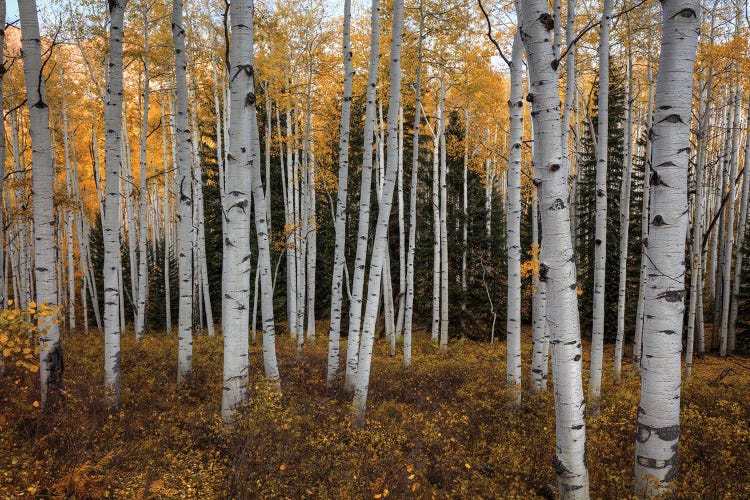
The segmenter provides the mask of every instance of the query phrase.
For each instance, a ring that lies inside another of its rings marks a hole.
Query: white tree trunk
[[[647,251],[647,280],[643,334],[643,350],[640,399],[635,449],[635,493],[639,496],[652,496],[667,493],[676,474],[678,453],[681,374],[681,334],[683,326],[684,304],[685,242],[688,224],[687,189],[691,111],[691,101],[682,97],[691,93],[699,25],[700,4],[693,0],[664,0],[662,4],[663,14],[663,33],[656,90],[654,124],[652,130],[652,164],[649,236]]]
[[[57,309],[58,303],[57,278],[55,274],[57,267],[55,248],[54,224],[55,218],[53,195],[55,178],[49,122],[49,111],[43,74],[40,38],[36,0],[24,0],[18,3],[22,30],[22,48],[30,133],[32,137],[32,154],[34,243],[33,249],[37,307],[47,306]],[[46,404],[50,394],[60,389],[62,384],[63,362],[58,321],[59,311],[39,318],[39,322],[41,402],[43,408]]]
[[[76,325],[75,300],[75,274],[74,251],[74,226],[75,224],[73,208],[66,209],[66,226],[67,231],[66,238],[67,275],[68,281],[68,296],[69,298],[67,311],[70,331],[74,332]],[[66,93],[62,65],[60,65],[59,70],[61,97],[61,103],[63,123],[63,134],[64,157],[66,173],[66,191],[69,203],[73,203],[73,180],[74,172],[71,167],[71,157],[68,133],[68,124]],[[2,246],[2,240],[0,237],[0,246]]]
[[[354,389],[358,368],[358,364],[364,281],[366,263],[369,229],[371,186],[373,157],[372,152],[372,141],[375,124],[375,106],[377,75],[379,55],[380,19],[380,0],[372,0],[371,13],[371,29],[370,52],[366,98],[366,106],[364,130],[364,143],[361,180],[357,244],[352,283],[352,296],[350,301],[349,328],[347,346],[347,358],[345,380],[345,389],[350,392]]]
[[[149,281],[148,272],[147,239],[148,232],[147,221],[148,200],[147,185],[147,140],[149,132],[150,69],[149,62],[149,30],[148,7],[144,7],[143,15],[144,29],[144,37],[143,62],[144,66],[143,83],[143,110],[139,161],[140,169],[139,174],[140,178],[139,201],[138,242],[138,292],[136,304],[137,311],[135,325],[135,333],[137,340],[142,337],[145,327],[145,316]]]
[[[222,272],[226,274],[226,291],[222,299],[227,302],[222,308],[227,316],[224,320],[224,354],[222,416],[225,422],[231,419],[233,411],[246,400],[248,376],[248,346],[249,306],[251,260],[250,243],[251,167],[248,146],[252,147],[250,125],[249,107],[245,105],[248,95],[252,93],[252,78],[253,68],[248,60],[251,52],[253,7],[252,0],[233,0],[230,9],[232,32],[230,59],[231,63],[229,81],[231,104],[228,150],[225,179],[227,188],[224,212],[226,223],[225,243]]]
[[[599,415],[603,357],[605,281],[607,242],[607,200],[608,126],[609,122],[608,111],[609,87],[609,39],[613,0],[604,0],[602,18],[600,25],[599,50],[598,131],[596,145],[596,201],[593,290],[593,314],[589,387],[587,408],[593,416]]]
[[[523,67],[522,63],[523,47],[520,31],[518,29],[514,37],[510,68],[510,96],[508,101],[510,125],[510,147],[507,178],[508,198],[506,214],[507,219],[506,228],[507,270],[508,287],[507,292],[507,327],[506,383],[512,392],[512,403],[517,406],[521,403],[522,364],[521,355],[521,242],[520,237],[521,209],[521,166],[523,123]],[[532,380],[534,370],[541,372],[541,360],[536,358],[539,366],[532,366]],[[533,351],[537,353],[537,341]],[[536,226],[537,222],[535,217],[532,223]]]
[[[441,291],[440,287],[441,275],[441,243],[440,206],[440,154],[439,150],[441,123],[441,109],[439,105],[436,108],[437,117],[436,124],[436,130],[432,131],[433,137],[433,161],[432,184],[433,228],[433,284],[431,338],[436,345],[439,341],[440,321],[440,305]]]
[[[685,377],[689,380],[692,370],[694,344],[697,319],[696,309],[699,303],[698,296],[700,292],[699,284],[703,273],[703,216],[706,207],[703,182],[706,153],[706,148],[708,141],[708,122],[711,111],[711,102],[710,98],[712,94],[713,68],[709,67],[707,80],[701,92],[700,104],[702,108],[700,117],[698,133],[698,146],[695,173],[696,185],[695,201],[693,209],[693,237],[691,249],[691,267],[690,296],[688,317],[687,336],[685,360]],[[743,179],[743,193],[745,182]],[[738,256],[741,260],[741,251]]]
[[[403,180],[404,169],[403,160],[404,119],[403,114],[403,107],[399,107],[399,129],[398,152],[398,204],[399,258],[399,279],[398,310],[396,324],[396,335],[400,336],[403,335],[403,330],[405,310],[406,278],[406,246],[405,223],[404,191]]]
[[[369,273],[368,288],[368,299],[364,318],[353,407],[353,411],[356,421],[360,426],[364,425],[371,364],[378,305],[379,301],[378,295],[386,252],[388,225],[392,206],[392,202],[398,167],[398,127],[401,90],[401,58],[403,23],[403,0],[394,0],[392,15],[392,40],[390,54],[390,93],[387,123],[387,170],[378,212],[378,216]]]
[[[193,212],[192,207],[193,199],[191,159],[191,135],[189,127],[185,43],[185,31],[183,27],[183,9],[182,0],[173,0],[172,31],[175,49],[176,83],[175,123],[176,139],[176,162],[178,210],[178,251],[179,285],[178,344],[178,361],[177,376],[178,382],[188,382],[191,375],[192,365],[193,308]],[[240,267],[228,267],[239,273]]]
[[[627,264],[630,218],[630,205],[631,175],[633,159],[632,147],[633,125],[633,116],[631,104],[631,97],[633,93],[632,64],[632,54],[630,48],[630,43],[628,40],[628,57],[626,69],[626,90],[624,102],[625,126],[623,142],[624,142],[623,163],[623,176],[619,204],[620,211],[619,272],[618,288],[617,331],[614,361],[614,383],[620,385],[625,326],[625,312],[627,273]]]
[[[641,257],[639,279],[639,290],[637,306],[635,332],[633,350],[633,367],[634,371],[640,370],[641,364],[642,340],[644,320],[645,294],[647,283],[647,255],[646,250],[648,246],[650,200],[650,190],[648,184],[651,174],[652,157],[651,159],[652,143],[649,133],[647,135],[646,142],[644,168],[644,184],[641,212]],[[649,91],[646,120],[646,130],[650,131],[653,123],[653,81],[650,66],[648,69]]]
[[[351,0],[345,0],[344,5],[343,38],[344,83],[340,125],[339,150],[338,191],[336,210],[334,223],[335,237],[334,263],[332,277],[331,316],[329,330],[328,348],[327,387],[332,386],[339,372],[341,316],[343,305],[343,291],[344,269],[346,265],[345,249],[349,166],[349,146],[353,77],[351,35]]]
[[[462,290],[461,311],[466,311],[467,277],[467,256],[468,234],[468,173],[469,151],[469,139],[470,117],[469,109],[467,107],[464,111],[465,126],[464,141],[463,176],[463,182],[462,213],[463,217],[462,228],[462,239],[463,249],[462,253],[461,284]],[[462,315],[463,322],[465,315]],[[520,40],[517,44],[521,45]]]
[[[403,343],[404,367],[408,368],[411,363],[411,358],[414,292],[414,259],[416,244],[416,228],[417,220],[416,205],[418,185],[419,153],[419,142],[421,99],[423,33],[424,27],[424,14],[421,0],[419,4],[419,32],[415,89],[415,113],[413,125],[412,163],[410,197],[410,218],[408,242],[405,307]]]
[[[260,142],[257,119],[257,110],[254,89],[254,27],[253,22],[254,4],[251,2],[248,10],[243,11],[244,16],[237,18],[237,24],[233,23],[234,29],[242,30],[242,41],[248,44],[240,46],[245,49],[241,57],[237,54],[238,64],[247,78],[243,94],[244,110],[247,110],[250,127],[251,148],[249,162],[253,200],[255,207],[254,218],[258,248],[258,266],[260,274],[261,312],[263,327],[263,341],[262,346],[265,376],[274,389],[280,389],[279,373],[275,347],[275,324],[273,306],[273,278],[270,257],[270,236],[267,218],[268,213],[261,175]],[[247,346],[247,326],[245,326],[245,346]]]
[[[735,254],[734,277],[732,284],[731,304],[730,306],[727,341],[727,350],[730,355],[734,352],[736,345],[736,324],[738,312],[738,304],[740,288],[740,280],[742,275],[743,253],[743,248],[748,216],[748,200],[750,189],[750,151],[750,133],[747,133],[744,151],[744,157],[742,189],[740,208],[740,214],[737,229],[737,242]],[[750,103],[748,109],[748,116],[750,119]]]
[[[164,247],[163,266],[164,280],[165,302],[165,315],[166,331],[170,334],[172,329],[171,306],[170,272],[171,242],[171,227],[172,223],[171,219],[170,200],[170,181],[167,142],[167,128],[165,118],[165,106],[166,94],[163,94],[161,102],[161,114],[162,130],[163,174],[164,178],[163,195],[163,206],[164,236],[163,243]]]
[[[550,336],[556,408],[556,452],[554,462],[562,498],[588,498],[588,471],[585,448],[584,399],[582,386],[581,347],[577,313],[576,276],[570,227],[570,216],[568,206],[569,192],[566,169],[561,168],[562,152],[557,76],[552,62],[555,58],[549,32],[553,24],[546,2],[539,0],[529,0],[523,3],[523,11],[519,12],[520,28],[527,53],[531,86],[529,99],[532,103],[532,118],[534,125],[534,164],[537,168],[535,175],[539,191],[542,220],[542,245],[540,257],[540,280],[547,285],[546,318]],[[516,10],[520,11],[520,2],[516,2]]]
[[[440,257],[441,264],[440,283],[440,352],[447,353],[448,339],[449,316],[448,306],[449,302],[448,291],[449,272],[448,265],[447,222],[447,184],[446,179],[447,167],[446,129],[445,118],[446,108],[445,99],[446,89],[445,89],[444,73],[440,75],[439,83],[440,87],[439,104],[441,112],[439,116],[440,158]]]
[[[106,190],[103,233],[104,245],[104,266],[103,270],[104,288],[104,378],[108,404],[115,407],[119,404],[120,392],[120,337],[122,325],[122,298],[123,290],[119,232],[120,228],[120,179],[122,144],[123,57],[122,51],[124,20],[124,10],[128,0],[116,0],[109,3],[110,13],[109,66],[107,92],[108,99],[105,105],[105,148]]]
[[[737,84],[734,93],[734,116],[733,120],[730,161],[730,172],[728,180],[729,186],[729,196],[726,209],[727,219],[723,254],[722,275],[722,302],[720,340],[720,356],[725,357],[727,353],[731,288],[731,267],[734,239],[735,202],[736,194],[736,181],[739,159],[739,134],[742,84]]]

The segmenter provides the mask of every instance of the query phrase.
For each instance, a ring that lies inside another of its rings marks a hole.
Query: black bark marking
[[[652,221],[652,225],[655,227],[661,227],[667,225],[667,224],[662,216],[663,215],[656,215]]]
[[[680,290],[669,290],[657,296],[656,299],[663,299],[668,302],[672,302],[674,303],[678,302],[682,302],[683,298],[684,291]]]
[[[671,114],[659,121],[659,123],[661,123],[665,122],[674,124],[677,123],[684,123],[681,117],[677,114]]]
[[[547,282],[547,276],[549,268],[548,267],[545,263],[540,263],[539,268],[539,281],[542,282]]]
[[[552,31],[554,28],[554,19],[550,14],[545,12],[546,13],[542,13],[537,20],[543,24],[546,31]]]
[[[550,205],[550,206],[548,210],[552,211],[553,210],[560,210],[565,208],[565,204],[562,199],[558,198]]]

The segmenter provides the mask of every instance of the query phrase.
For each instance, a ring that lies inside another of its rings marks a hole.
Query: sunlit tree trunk
[[[376,322],[379,301],[378,294],[385,259],[387,254],[388,228],[398,167],[398,125],[401,96],[401,58],[403,23],[403,0],[394,0],[392,15],[392,38],[390,54],[390,93],[387,123],[387,170],[379,207],[368,281],[368,298],[363,325],[353,406],[354,419],[360,426],[364,425]]]
[[[633,125],[633,115],[631,101],[633,90],[632,67],[632,53],[628,39],[628,58],[626,68],[626,90],[624,102],[625,126],[623,142],[624,142],[622,184],[619,203],[620,212],[619,255],[619,264],[617,332],[615,348],[614,371],[614,380],[616,384],[620,384],[621,378],[622,359],[625,330],[625,310],[627,275],[627,264],[630,218],[630,203],[631,175],[633,159],[632,147]]]
[[[70,331],[74,331],[76,327],[75,292],[74,234],[74,228],[75,224],[74,211],[71,207],[66,210],[66,249],[68,292],[69,299],[67,312]],[[67,112],[66,92],[62,66],[60,64],[59,69],[63,126],[62,130],[66,176],[66,192],[68,199],[68,203],[73,204],[73,179],[74,173],[71,167],[71,159],[70,144],[68,132],[69,123]],[[2,246],[2,239],[0,239],[0,246]]]
[[[683,326],[684,305],[685,244],[688,222],[687,189],[690,143],[691,101],[683,97],[691,94],[699,24],[700,4],[693,0],[664,0],[662,4],[663,16],[663,31],[655,100],[654,124],[652,130],[652,161],[649,237],[647,250],[647,281],[644,316],[641,390],[635,448],[635,493],[639,496],[654,496],[667,493],[676,474],[678,453],[681,374],[681,334]]]
[[[348,392],[354,389],[358,368],[358,356],[360,341],[360,330],[362,315],[363,292],[369,230],[370,207],[373,155],[373,150],[372,146],[375,123],[375,107],[377,75],[379,56],[380,18],[380,0],[373,0],[371,8],[371,29],[370,52],[366,98],[366,105],[364,131],[364,143],[360,194],[357,244],[352,283],[352,296],[350,301],[349,328],[347,346],[347,358],[345,380],[345,388]]]
[[[523,123],[523,67],[522,63],[523,45],[518,29],[514,37],[510,68],[510,97],[508,102],[510,125],[510,147],[507,179],[508,199],[506,215],[507,219],[506,232],[507,262],[507,336],[506,381],[513,394],[512,399],[514,405],[520,405],[521,401],[521,250],[520,230],[521,216],[521,166]],[[532,380],[534,370],[541,372],[541,360],[535,356],[536,365],[532,367]],[[537,353],[537,340],[542,340],[535,338],[534,352]],[[536,218],[531,223],[537,225]]]
[[[147,222],[148,199],[147,188],[147,140],[149,132],[148,126],[150,91],[149,39],[149,30],[148,7],[144,5],[143,16],[144,28],[143,32],[144,36],[143,61],[144,68],[143,79],[143,109],[139,160],[140,172],[138,239],[138,293],[136,303],[137,313],[135,317],[135,333],[137,340],[142,337],[145,327],[145,317],[148,289],[148,271],[147,238],[148,231]]]
[[[556,70],[551,62],[555,59],[549,33],[553,24],[545,1],[529,0],[524,2],[522,12],[520,2],[516,3],[521,31],[527,54],[531,86],[528,100],[532,102],[532,118],[534,125],[534,160],[536,181],[539,191],[542,226],[542,247],[540,255],[540,280],[547,286],[546,317],[550,335],[556,411],[556,451],[553,463],[557,473],[561,498],[588,498],[588,471],[587,467],[581,361],[581,342],[577,314],[576,274],[570,230],[569,195],[566,170],[561,168],[562,159],[560,109]]]

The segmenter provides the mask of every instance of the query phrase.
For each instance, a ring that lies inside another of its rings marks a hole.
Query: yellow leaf
[[[382,498],[382,494],[375,494],[373,498],[375,499],[379,499]]]
[[[30,309],[34,309],[36,308],[36,304],[35,301],[31,301],[30,303],[29,301],[28,308]]]
[[[282,471],[285,471],[286,470],[286,466],[287,465],[283,464],[278,468]]]
[[[406,466],[406,471],[409,473],[413,472],[414,468],[413,465],[410,464]]]
[[[32,404],[32,406],[36,408],[39,407],[40,403],[38,401],[34,401]]]
[[[469,463],[465,463],[465,467],[468,469],[471,469],[471,465]]]

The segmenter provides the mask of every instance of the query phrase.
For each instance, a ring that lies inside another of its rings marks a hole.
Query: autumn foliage
[[[279,360],[284,379],[282,396],[264,386],[260,346],[251,347],[251,397],[235,428],[224,427],[219,416],[223,338],[196,337],[192,386],[176,387],[176,337],[166,334],[147,336],[137,344],[131,332],[123,338],[123,384],[121,409],[108,413],[101,396],[102,336],[75,334],[64,339],[66,374],[64,391],[44,414],[35,407],[37,376],[11,362],[0,384],[0,497],[106,498],[306,498],[446,498],[550,497],[555,494],[553,392],[525,397],[519,409],[511,410],[505,388],[505,345],[456,341],[447,356],[441,356],[426,338],[417,338],[413,367],[405,372],[398,357],[388,358],[386,343],[377,344],[366,429],[360,429],[350,423],[351,397],[325,388],[326,342],[306,347],[303,363],[297,365],[294,341],[279,335]],[[709,358],[696,365],[691,379],[684,384],[679,476],[675,489],[678,498],[750,498],[750,400],[750,364],[744,358]],[[587,419],[588,454],[593,498],[622,498],[631,495],[633,476],[632,459],[639,379],[627,366],[622,386],[608,386],[612,377],[605,377],[601,417]],[[525,331],[524,357],[530,356],[530,341]]]

